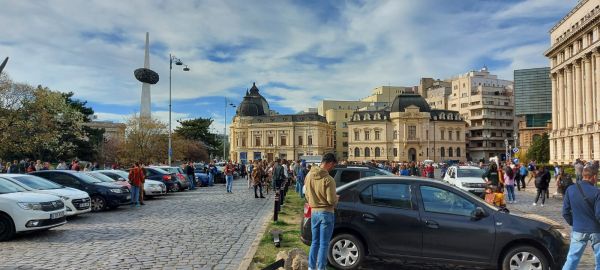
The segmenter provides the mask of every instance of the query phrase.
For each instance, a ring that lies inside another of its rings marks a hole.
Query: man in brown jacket
[[[324,155],[320,166],[313,166],[305,180],[306,192],[305,196],[311,208],[311,224],[312,238],[309,256],[309,269],[326,269],[327,263],[327,251],[329,243],[331,239],[334,227],[334,209],[338,201],[335,181],[328,173],[333,169],[338,162],[332,152]]]

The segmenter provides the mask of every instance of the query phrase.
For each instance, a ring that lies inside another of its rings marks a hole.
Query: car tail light
[[[171,180],[171,176],[169,175],[163,175],[163,177],[162,177],[164,181],[170,181]]]
[[[311,208],[309,204],[307,203],[305,203],[304,208],[304,218],[310,218],[311,216]]]

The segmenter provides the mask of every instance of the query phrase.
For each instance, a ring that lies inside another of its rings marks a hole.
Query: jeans
[[[327,263],[327,254],[330,241],[333,233],[335,216],[333,212],[319,211],[313,211],[311,215],[311,222],[312,240],[310,248],[308,264],[308,269],[318,269],[316,270],[326,269]]]
[[[259,195],[257,194],[257,190],[259,190],[260,191],[260,197],[264,197],[262,189],[262,184],[258,183],[260,184],[254,185],[254,191],[255,197],[258,197]]]
[[[594,253],[596,265],[595,269],[600,270],[600,233],[581,233],[573,231],[571,235],[571,241],[569,250],[566,261],[562,269],[565,270],[573,270],[577,269],[578,264],[587,245],[588,241],[590,242]]]
[[[542,188],[538,188],[537,191],[536,200],[535,198],[535,203],[537,203],[541,196],[542,202],[543,205],[545,203],[546,195],[546,189]]]
[[[226,175],[226,186],[227,192],[232,192],[233,179],[233,175]]]
[[[300,194],[300,197],[303,198],[304,198],[303,190],[304,178],[303,176],[297,176],[296,184],[295,189],[298,194]]]
[[[193,175],[188,175],[188,179],[190,183],[189,186],[189,190],[191,190],[195,189],[195,176]]]
[[[515,193],[515,189],[514,185],[506,185],[506,189],[508,198],[508,202],[509,201],[511,202],[516,200]]]
[[[130,193],[131,191],[131,201],[132,205],[139,205],[139,202],[140,188],[136,186],[132,185],[131,188]]]
[[[208,185],[211,186],[215,185],[214,184],[214,176],[211,172],[209,175],[209,181]]]

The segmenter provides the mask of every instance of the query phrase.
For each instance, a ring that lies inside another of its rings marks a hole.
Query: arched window
[[[380,157],[381,155],[381,151],[379,147],[376,147],[375,150],[375,157]]]
[[[456,150],[456,156],[459,157],[461,156],[461,151],[460,147],[457,147]]]
[[[359,121],[360,119],[360,115],[356,114],[355,114],[353,118],[354,121]]]
[[[445,149],[446,148],[442,147],[440,149],[440,154],[442,158],[445,157]]]
[[[346,112],[345,114],[345,118],[347,119],[348,118],[348,114]]]
[[[366,147],[364,151],[364,156],[366,157],[370,157],[370,148]]]
[[[449,157],[453,157],[453,148],[451,147],[449,147],[448,151],[448,155]]]
[[[355,158],[356,157],[360,157],[360,150],[357,146],[357,148],[355,148],[354,153]]]
[[[364,120],[371,120],[371,118],[370,113],[369,115],[368,113],[364,115]]]
[[[374,116],[374,120],[381,120],[380,114],[378,113],[377,112]]]

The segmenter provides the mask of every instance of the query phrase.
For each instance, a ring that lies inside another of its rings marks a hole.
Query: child
[[[486,190],[485,201],[492,205],[493,205],[500,208],[506,208],[506,204],[505,200],[504,195],[498,188],[497,186],[489,186]]]

